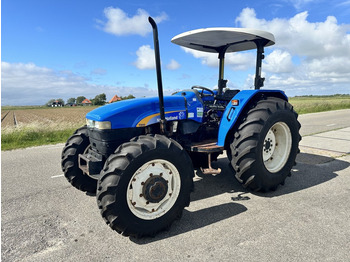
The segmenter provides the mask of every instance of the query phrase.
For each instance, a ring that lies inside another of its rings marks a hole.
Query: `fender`
[[[224,112],[220,123],[218,135],[218,139],[217,146],[225,146],[225,142],[230,130],[235,127],[237,120],[246,107],[249,106],[249,102],[256,96],[260,94],[264,94],[267,96],[271,96],[278,97],[287,101],[288,99],[284,92],[280,90],[243,90],[235,95],[229,103]],[[232,104],[232,100],[238,100],[239,104],[236,106]]]

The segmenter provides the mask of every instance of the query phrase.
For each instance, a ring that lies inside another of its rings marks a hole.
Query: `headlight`
[[[107,129],[111,129],[111,122],[107,121],[101,121],[103,122],[95,121],[95,128],[102,130]]]
[[[96,125],[94,123],[95,121],[88,119],[86,119],[87,128],[88,127],[93,127]]]
[[[99,129],[102,130],[111,129],[111,122],[107,121],[96,121],[88,119],[86,119],[87,126],[93,128]]]

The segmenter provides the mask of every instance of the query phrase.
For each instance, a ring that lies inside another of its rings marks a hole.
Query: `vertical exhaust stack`
[[[162,134],[165,134],[166,126],[166,122],[164,108],[163,88],[162,81],[161,70],[160,53],[159,48],[158,31],[156,23],[152,17],[148,18],[150,24],[152,25],[153,31],[154,45],[155,53],[156,71],[157,75],[158,93],[159,98],[160,114],[160,130]]]

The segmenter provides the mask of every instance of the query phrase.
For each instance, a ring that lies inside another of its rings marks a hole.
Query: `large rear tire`
[[[130,142],[125,143],[118,147],[114,154],[109,157],[106,162],[99,181],[97,193],[97,202],[102,216],[112,229],[126,236],[133,236],[137,237],[146,236],[153,236],[158,232],[169,227],[175,219],[180,218],[183,210],[190,202],[190,194],[193,182],[194,170],[190,159],[186,151],[175,141],[160,135],[149,135],[133,138]]]
[[[87,192],[91,194],[95,194],[97,187],[97,180],[90,177],[82,171],[79,167],[78,158],[79,154],[85,153],[88,148],[90,144],[88,136],[87,127],[85,126],[76,130],[74,134],[68,139],[62,152],[61,159],[61,166],[65,176],[70,183],[76,188],[84,192]]]
[[[285,179],[289,175],[292,168],[295,163],[296,156],[299,151],[298,145],[301,138],[299,134],[300,124],[297,119],[297,114],[292,107],[287,101],[273,97],[260,100],[248,111],[245,117],[240,120],[230,147],[231,152],[230,157],[231,164],[236,173],[236,178],[243,186],[255,191],[265,191],[275,190],[279,184],[284,184]]]

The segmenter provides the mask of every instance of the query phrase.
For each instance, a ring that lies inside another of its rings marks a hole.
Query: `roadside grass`
[[[288,100],[293,106],[295,111],[299,114],[313,113],[320,112],[330,111],[344,109],[350,109],[350,95],[336,95],[332,96],[313,96],[293,97]]]
[[[2,126],[1,131],[1,150],[9,150],[29,147],[50,144],[64,143],[74,132],[75,130],[83,125],[84,119],[82,123],[76,122],[60,122],[60,121],[48,123],[36,122],[32,122],[28,124],[19,125],[15,127]],[[345,109],[350,109],[350,95],[336,95],[332,96],[315,96],[293,97],[288,100],[293,105],[294,109],[298,114],[302,114]],[[7,110],[27,109],[40,108],[38,107],[2,107],[3,112]],[[74,120],[74,112],[77,112],[72,110],[71,112]],[[57,114],[57,109],[52,111],[53,113]],[[65,111],[70,109],[64,108]]]
[[[64,143],[74,132],[74,131],[81,126],[74,126],[71,124],[65,124],[65,128],[61,128],[56,125],[43,126],[39,123],[32,124],[23,126],[11,127],[7,127],[2,129],[1,136],[1,150],[10,150],[50,144]]]

